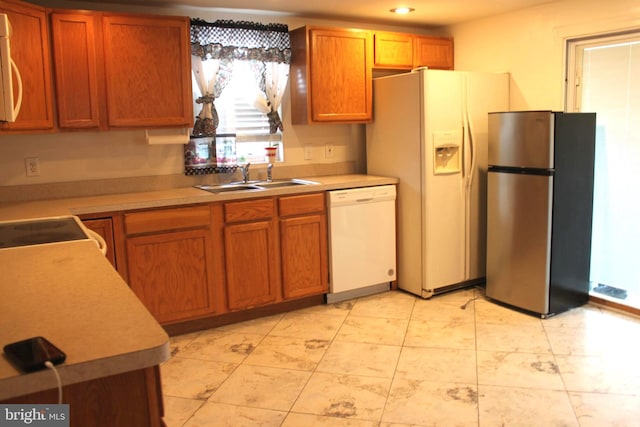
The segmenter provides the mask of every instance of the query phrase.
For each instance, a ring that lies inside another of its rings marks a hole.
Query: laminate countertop
[[[281,195],[301,194],[310,192],[325,191],[390,184],[395,184],[399,181],[395,178],[367,175],[354,174],[350,175],[340,175],[305,177],[299,178],[314,182],[314,185],[300,185],[253,191],[240,191],[215,194],[193,187],[178,188],[158,191],[112,194],[95,196],[46,200],[11,202],[0,203],[0,221],[66,215],[88,215],[100,213],[162,207],[235,200]]]
[[[44,336],[66,353],[66,361],[58,367],[63,386],[158,365],[168,359],[170,353],[168,336],[98,249],[97,245],[91,240],[5,249],[0,250],[0,264],[2,271],[0,275],[0,346],[36,336]],[[27,374],[19,372],[3,355],[0,359],[0,400],[58,387],[55,376],[49,369]]]

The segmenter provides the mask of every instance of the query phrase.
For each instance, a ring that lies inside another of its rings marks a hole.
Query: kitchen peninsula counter
[[[93,241],[77,241],[6,249],[0,250],[0,263],[2,270],[0,277],[0,341],[2,345],[36,336],[44,336],[66,353],[66,361],[58,367],[63,386],[85,383],[130,372],[141,372],[146,383],[158,365],[169,358],[169,337],[101,253]],[[48,369],[28,374],[20,373],[4,356],[0,358],[0,401],[14,402],[13,398],[58,388],[55,376]],[[64,403],[70,403],[72,418],[74,411],[73,396],[64,396]],[[115,394],[127,390],[113,390]]]
[[[214,194],[192,187],[188,187],[146,192],[138,192],[81,197],[74,197],[58,199],[9,202],[0,203],[0,220],[9,220],[68,215],[88,215],[97,213],[174,206],[221,201],[237,200],[278,195],[295,194],[380,185],[395,184],[399,181],[395,178],[356,174],[340,175],[301,177],[302,179],[318,183],[313,185],[300,185],[253,191],[243,191]]]

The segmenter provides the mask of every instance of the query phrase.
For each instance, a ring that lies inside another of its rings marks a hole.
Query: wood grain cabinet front
[[[125,426],[148,427],[162,427],[166,426],[163,419],[164,409],[159,365],[146,368],[122,373],[77,383],[65,385],[62,390],[65,404],[69,405],[69,420],[67,425],[78,426],[104,427]],[[56,404],[58,400],[58,389],[51,389],[0,401],[0,404]]]
[[[83,220],[83,224],[88,228],[95,232],[103,238],[107,247],[106,257],[113,266],[117,269],[115,254],[115,243],[113,226],[113,222],[111,218],[101,218],[97,219],[93,219]]]
[[[325,204],[325,193],[314,193],[301,195],[281,197],[279,201],[281,250],[282,264],[282,285],[284,298],[289,299],[328,292],[328,260],[327,237],[327,222]]]
[[[414,68],[417,67],[427,66],[428,68],[448,70],[454,70],[453,39],[444,37],[415,36],[414,62]]]
[[[220,312],[223,306],[216,280],[215,259],[211,221],[210,205],[198,205],[188,207],[161,209],[124,214],[124,226],[126,233],[127,268],[130,287],[160,323],[168,323],[210,315]]]
[[[372,118],[372,57],[373,53],[371,32],[367,30],[311,27],[301,27],[290,32],[292,51],[291,74],[291,111],[293,124],[328,123],[363,123],[370,122]]]
[[[97,39],[99,33],[99,15],[91,13],[51,13],[51,24],[54,58],[55,80],[57,91],[56,99],[57,103],[58,122],[59,128],[98,128],[101,122],[100,115],[100,96],[102,75],[98,74],[99,67],[98,63],[103,54],[96,53],[99,47]]]
[[[188,17],[161,16],[56,10],[51,17],[59,128],[89,128],[188,127],[193,124],[193,117]]]
[[[413,68],[414,41],[414,37],[410,34],[387,32],[374,32],[374,68],[409,69]]]
[[[374,32],[374,69],[409,70],[423,66],[434,69],[454,70],[453,50],[453,39],[448,37],[425,36],[413,34],[390,32]]]
[[[54,124],[53,105],[53,93],[51,81],[51,70],[49,42],[49,33],[45,8],[27,3],[8,1],[1,1],[0,6],[0,12],[7,15],[11,28],[10,42],[11,50],[11,57],[14,61],[21,77],[22,83],[22,103],[15,122],[0,122],[0,131],[24,132],[28,131],[51,130]],[[19,87],[15,73],[11,73],[15,100],[17,100]]]
[[[281,301],[280,288],[279,246],[277,230],[277,221],[274,198],[263,199],[225,203],[224,251],[225,265],[227,302],[229,310],[233,311],[261,306]]]

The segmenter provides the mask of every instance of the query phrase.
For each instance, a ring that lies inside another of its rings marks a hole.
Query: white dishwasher
[[[327,296],[327,304],[389,290],[391,281],[396,280],[396,185],[379,186],[332,191],[328,191],[329,221],[330,283],[330,292]]]

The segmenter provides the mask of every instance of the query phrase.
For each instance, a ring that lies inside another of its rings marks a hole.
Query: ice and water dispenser
[[[433,132],[433,160],[434,164],[433,167],[434,175],[459,173],[461,169],[461,139],[460,132],[452,131],[446,131],[442,132]]]

